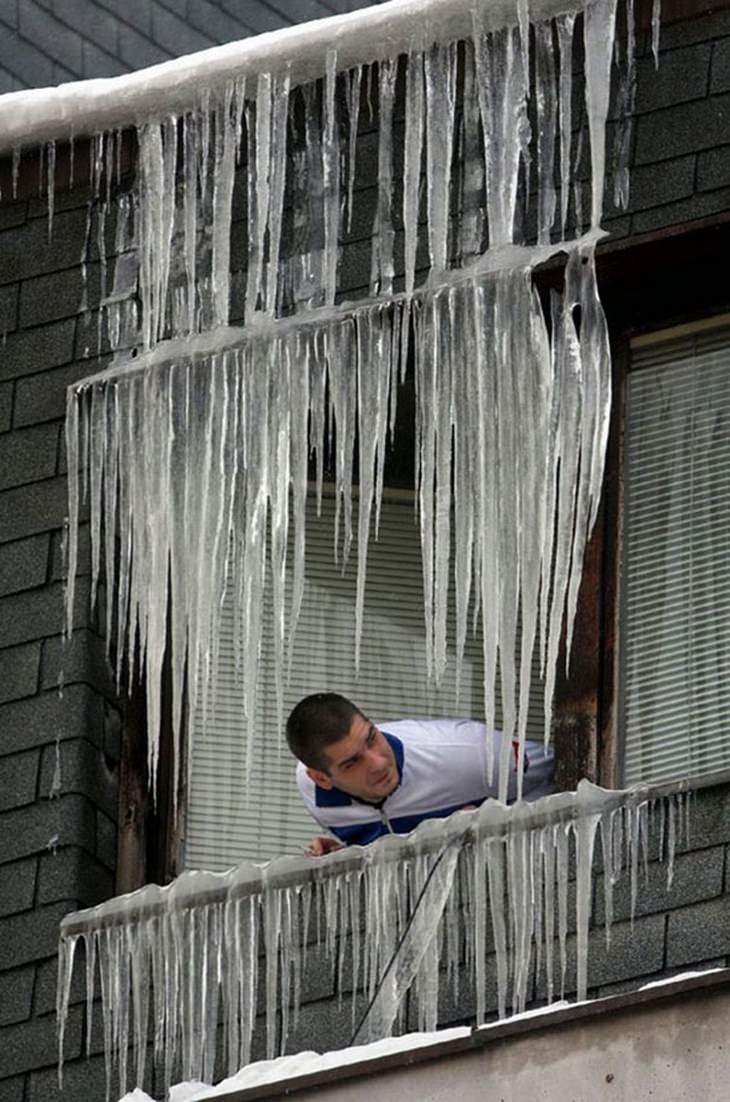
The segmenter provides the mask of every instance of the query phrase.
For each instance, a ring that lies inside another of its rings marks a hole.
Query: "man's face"
[[[309,776],[321,787],[327,789],[335,787],[349,794],[370,802],[378,802],[390,794],[398,784],[398,771],[394,754],[389,743],[380,730],[364,716],[357,715],[353,718],[349,731],[339,740],[324,748],[323,752],[328,764],[327,771],[307,769]]]

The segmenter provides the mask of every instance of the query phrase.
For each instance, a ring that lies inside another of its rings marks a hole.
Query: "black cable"
[[[408,920],[388,963],[377,984],[374,992],[366,1009],[349,1042],[349,1047],[354,1044],[364,1025],[389,973],[400,951],[435,871],[450,847],[456,843],[463,841],[459,837],[443,849],[434,863],[428,874],[414,905]]]

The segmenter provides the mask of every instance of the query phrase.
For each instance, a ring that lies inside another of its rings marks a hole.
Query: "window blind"
[[[621,623],[621,698],[625,783],[695,775],[730,766],[730,371],[730,327],[634,348],[627,389],[624,482],[624,550]]]
[[[308,501],[305,593],[284,702],[284,716],[305,694],[326,690],[342,692],[378,722],[405,717],[484,716],[481,634],[468,634],[458,703],[455,694],[454,624],[451,620],[448,670],[439,688],[427,681],[419,530],[412,495],[384,497],[377,542],[370,542],[360,673],[354,671],[355,554],[344,572],[333,563],[334,498],[324,496],[321,517],[317,517],[314,500]],[[221,870],[245,858],[266,859],[282,853],[299,852],[319,829],[303,808],[294,779],[294,763],[277,723],[273,680],[272,639],[265,638],[249,797],[246,801],[245,767],[240,711],[235,698],[233,674],[233,611],[226,603],[218,659],[218,693],[209,714],[209,735],[201,738],[199,717],[192,717],[185,867]],[[542,683],[533,669],[529,737],[542,738]]]

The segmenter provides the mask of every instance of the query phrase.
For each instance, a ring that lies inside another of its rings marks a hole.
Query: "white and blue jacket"
[[[405,719],[377,724],[393,750],[399,773],[399,784],[385,800],[378,804],[370,804],[336,788],[322,789],[308,775],[302,762],[297,765],[297,783],[304,802],[316,822],[347,844],[365,845],[387,833],[405,834],[411,831],[424,819],[445,817],[466,805],[479,804],[489,797],[497,797],[499,759],[502,735],[493,731],[488,736],[493,740],[495,768],[492,786],[487,781],[487,731],[483,724],[469,720],[425,720]],[[523,799],[532,801],[553,791],[554,761],[552,751],[546,751],[541,743],[526,742]],[[516,756],[511,754],[508,803],[516,798]]]

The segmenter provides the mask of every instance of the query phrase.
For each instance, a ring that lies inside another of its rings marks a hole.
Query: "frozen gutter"
[[[487,251],[467,266],[440,272],[410,293],[404,291],[385,296],[344,300],[336,305],[311,308],[304,312],[283,316],[275,316],[258,312],[243,326],[218,327],[185,338],[164,340],[138,356],[121,358],[100,372],[83,378],[68,388],[71,395],[102,383],[127,377],[171,363],[190,360],[232,350],[260,340],[285,337],[289,332],[341,322],[377,307],[385,308],[419,299],[490,273],[525,270],[549,263],[562,253],[591,248],[609,235],[601,229],[591,229],[577,239],[544,244],[499,246]]]
[[[559,793],[544,798],[534,804],[524,803],[509,807],[490,800],[477,811],[457,811],[447,820],[426,820],[409,835],[389,835],[366,847],[352,846],[317,859],[299,855],[278,857],[269,862],[245,862],[226,872],[186,871],[165,887],[152,884],[94,907],[68,914],[60,923],[60,936],[63,941],[95,930],[123,925],[133,915],[135,923],[173,910],[180,911],[255,895],[265,890],[280,889],[309,882],[321,882],[378,862],[399,860],[415,853],[436,852],[462,836],[462,846],[470,846],[478,838],[502,836],[506,830],[539,828],[550,822],[576,820],[582,812],[591,813],[599,801],[602,812],[633,802],[635,806],[677,794],[730,783],[729,769],[690,780],[686,779],[620,790],[604,790],[582,781],[577,793]],[[488,821],[477,822],[476,818],[489,806]],[[465,827],[470,818],[475,820],[473,826]]]
[[[338,71],[424,47],[435,41],[457,40],[469,36],[475,7],[485,31],[517,23],[517,0],[452,0],[445,6],[442,0],[392,0],[380,5],[271,32],[196,53],[120,77],[73,82],[56,87],[21,91],[0,96],[0,153],[53,141],[86,136],[180,113],[200,105],[201,89],[214,89],[234,80],[289,70],[293,84],[305,83],[324,75],[328,52],[336,49]],[[530,19],[545,19],[559,13],[582,10],[584,5],[573,0],[530,0]]]
[[[291,1094],[357,1078],[365,1078],[392,1070],[480,1050],[514,1037],[551,1031],[572,1023],[621,1014],[634,1009],[691,996],[700,996],[730,987],[730,967],[686,973],[657,982],[651,982],[633,991],[572,1004],[558,1003],[480,1026],[443,1030],[443,1036],[414,1034],[328,1054],[324,1058],[310,1057],[311,1071],[304,1060],[288,1074],[284,1064],[278,1077],[273,1067],[270,1077],[249,1086],[237,1086],[233,1076],[229,1090],[222,1090],[223,1085],[182,1097],[194,1102],[245,1102]],[[256,1066],[249,1065],[248,1072]]]

